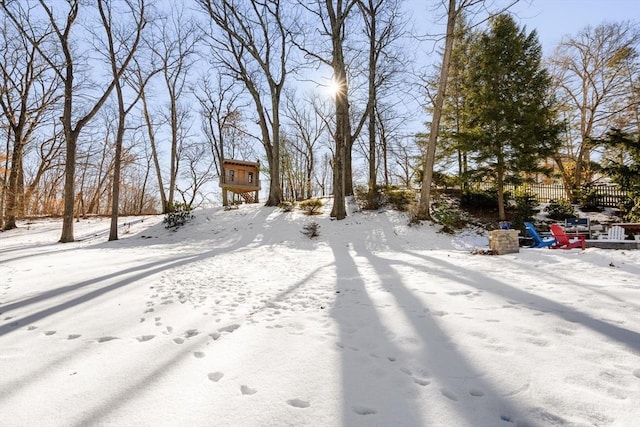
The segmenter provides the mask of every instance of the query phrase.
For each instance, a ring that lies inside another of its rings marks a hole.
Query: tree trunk
[[[431,122],[429,138],[425,156],[421,195],[417,215],[418,219],[431,219],[430,209],[431,191],[438,133],[440,121],[442,113],[451,58],[451,54],[453,49],[455,24],[457,11],[456,10],[456,0],[449,0],[449,4],[447,14],[448,17],[445,44],[445,49],[440,74],[438,89],[436,96],[432,121]]]
[[[23,172],[22,164],[23,150],[22,135],[19,133],[14,133],[14,144],[12,156],[11,167],[8,184],[6,200],[4,230],[8,230],[16,228],[16,219],[19,208],[19,187],[20,176]]]

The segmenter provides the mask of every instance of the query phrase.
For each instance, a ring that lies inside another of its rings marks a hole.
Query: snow
[[[0,233],[0,424],[4,426],[625,426],[640,426],[640,251],[523,249],[518,253],[499,256],[472,254],[474,248],[488,245],[486,236],[471,230],[451,236],[431,225],[409,226],[406,215],[394,211],[352,212],[344,221],[331,221],[328,207],[316,218],[259,205],[245,205],[234,211],[218,208],[196,211],[194,220],[175,231],[164,229],[161,217],[121,218],[120,240],[107,243],[109,219],[89,218],[75,224],[76,243],[59,244],[61,221],[53,218],[19,223],[20,229]],[[320,225],[318,238],[310,239],[301,230],[313,220]]]

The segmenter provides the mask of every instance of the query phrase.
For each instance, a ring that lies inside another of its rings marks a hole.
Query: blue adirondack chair
[[[524,222],[525,227],[527,232],[534,241],[533,245],[528,247],[535,248],[540,248],[549,247],[555,244],[557,240],[553,237],[549,238],[542,238],[537,231],[532,223],[528,222]]]

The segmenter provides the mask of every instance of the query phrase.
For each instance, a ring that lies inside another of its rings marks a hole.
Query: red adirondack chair
[[[563,228],[558,224],[552,224],[550,227],[552,235],[556,239],[557,243],[551,246],[552,249],[558,249],[556,248],[567,249],[577,248],[579,247],[584,250],[586,247],[585,236],[578,234],[567,234]]]

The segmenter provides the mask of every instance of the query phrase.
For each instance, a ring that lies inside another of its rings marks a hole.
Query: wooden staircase
[[[246,192],[244,193],[240,193],[240,195],[246,203],[256,203],[255,200],[254,192]]]

